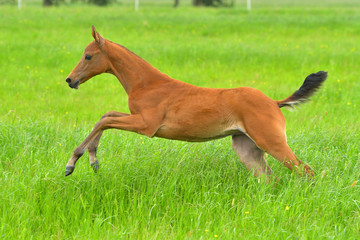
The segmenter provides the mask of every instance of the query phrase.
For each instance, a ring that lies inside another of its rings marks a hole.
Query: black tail
[[[289,97],[283,100],[279,101],[277,101],[279,107],[292,107],[295,105],[300,104],[305,102],[321,87],[322,83],[326,80],[327,76],[327,72],[323,71],[318,71],[320,72],[309,74],[311,75],[307,76],[302,86]]]

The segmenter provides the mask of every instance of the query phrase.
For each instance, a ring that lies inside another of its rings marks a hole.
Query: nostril
[[[69,78],[67,78],[66,81],[68,84],[71,83],[71,79]]]

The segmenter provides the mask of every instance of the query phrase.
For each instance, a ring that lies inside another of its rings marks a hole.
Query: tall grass
[[[318,6],[314,8],[288,6],[265,8],[259,7],[250,13],[242,9],[212,9],[184,7],[173,9],[162,6],[145,6],[135,13],[128,5],[99,8],[88,6],[66,6],[46,9],[30,6],[19,11],[9,6],[2,6],[0,17],[1,38],[0,43],[0,171],[0,237],[6,239],[117,239],[236,239],[359,239],[359,149],[359,86],[358,77],[360,5],[345,5],[338,8]],[[110,110],[128,112],[126,95],[117,80],[109,75],[102,75],[90,80],[77,91],[68,88],[64,80],[75,66],[87,44],[92,40],[90,27],[93,23],[104,37],[124,45],[170,76],[200,86],[225,88],[243,86],[255,87],[275,99],[285,98],[298,88],[308,74],[321,70],[329,70],[329,79],[311,102],[295,111],[283,111],[287,119],[287,132],[289,144],[297,155],[312,166],[316,173],[315,179],[309,180],[297,177],[275,160],[267,156],[268,161],[279,181],[277,185],[267,184],[261,179],[254,178],[243,166],[232,151],[229,138],[203,143],[189,143],[147,138],[136,134],[113,130],[106,131],[100,143],[98,155],[102,166],[96,175],[89,166],[87,153],[79,161],[75,171],[70,177],[64,178],[64,167],[74,148],[84,139],[100,116]]]

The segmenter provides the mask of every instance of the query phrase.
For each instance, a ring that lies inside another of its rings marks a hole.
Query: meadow
[[[40,3],[25,4],[20,11],[15,6],[1,5],[0,12],[0,239],[360,239],[360,155],[359,151],[360,133],[360,83],[359,79],[360,5],[351,0],[341,3],[329,0],[329,4],[276,4],[258,1],[250,13],[240,4],[233,8],[194,8],[185,3],[175,10],[166,4],[143,4],[136,13],[131,4],[115,4],[102,8],[81,4],[67,4],[51,8],[42,8]],[[316,176],[311,180],[296,175],[270,156],[265,157],[279,180],[276,185],[253,177],[240,162],[231,148],[231,137],[200,144],[145,137],[132,133],[109,129],[104,133],[99,146],[98,157],[101,165],[98,173],[94,173],[89,165],[87,152],[78,162],[74,174],[64,177],[65,166],[73,151],[83,140],[103,114],[111,110],[128,112],[126,93],[114,76],[105,74],[94,77],[76,91],[67,86],[65,79],[78,62],[86,46],[91,40],[91,24],[95,26],[103,37],[125,46],[171,77],[199,86],[228,88],[246,86],[257,88],[273,99],[284,99],[298,89],[307,75],[320,70],[328,71],[329,76],[323,87],[309,102],[293,111],[282,109],[287,121],[288,143],[298,157],[305,161],[314,169]]]

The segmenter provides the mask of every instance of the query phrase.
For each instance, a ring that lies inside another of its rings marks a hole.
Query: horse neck
[[[142,87],[149,87],[153,84],[158,84],[159,82],[171,80],[169,77],[150,65],[150,64],[129,50],[124,47],[114,43],[109,42],[107,52],[108,58],[110,62],[111,71],[110,72],[116,76],[128,94],[138,88]]]

